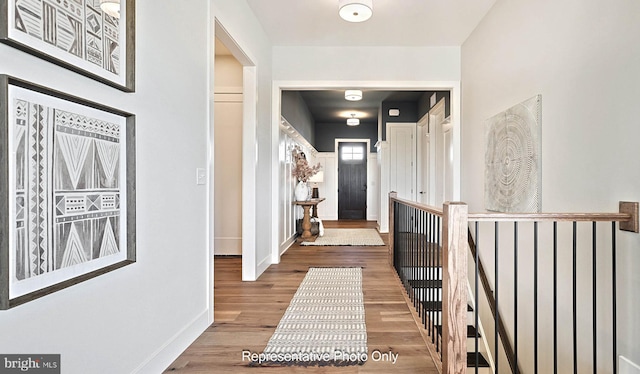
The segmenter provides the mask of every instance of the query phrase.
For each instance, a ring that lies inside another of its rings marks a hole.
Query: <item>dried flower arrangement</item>
[[[316,174],[321,169],[321,165],[319,162],[317,165],[311,166],[309,165],[305,155],[300,147],[301,146],[295,146],[292,151],[294,166],[292,170],[292,175],[298,179],[296,180],[303,182],[307,182],[309,178]]]

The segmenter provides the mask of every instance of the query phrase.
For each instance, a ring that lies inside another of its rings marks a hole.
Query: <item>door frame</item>
[[[245,219],[245,217],[256,217],[256,179],[257,165],[255,161],[257,157],[257,97],[258,82],[256,60],[244,45],[240,45],[228,31],[212,6],[211,11],[212,34],[209,41],[210,48],[209,99],[208,154],[210,155],[208,161],[207,222],[208,236],[207,240],[208,254],[208,278],[207,282],[210,311],[210,320],[213,321],[213,313],[214,245],[215,241],[214,224],[215,220],[214,199],[214,155],[213,148],[215,144],[214,117],[213,109],[214,95],[214,46],[216,37],[224,44],[243,67],[242,152],[243,156],[242,169],[242,280],[256,280],[258,272],[256,261],[256,224],[255,219]]]
[[[424,175],[426,173],[428,177],[428,186],[426,186],[427,192],[427,205],[433,205],[434,200],[435,180],[433,176],[435,165],[434,149],[431,129],[429,119],[431,118],[428,111],[424,116],[420,118],[416,125],[417,127],[417,131],[416,135],[418,140],[416,152],[417,154],[417,190],[425,190],[425,186],[423,185]],[[428,165],[423,165],[422,153],[423,151],[423,136],[429,136],[429,141],[430,145],[429,150],[429,160]]]
[[[431,203],[435,205],[441,198],[443,204],[446,199],[446,182],[445,180],[446,170],[444,139],[444,125],[448,124],[446,116],[445,104],[445,100],[441,99],[430,109],[427,115],[429,116],[429,124],[433,142],[431,155],[434,156],[433,163],[433,168],[430,175],[433,179],[433,189]],[[439,124],[436,121],[437,116],[442,116],[442,120]],[[438,170],[441,165],[443,170]],[[438,192],[441,192],[441,196],[438,196]]]
[[[374,90],[421,91],[446,90],[450,91],[451,121],[454,133],[454,200],[460,200],[461,160],[461,131],[460,127],[461,109],[461,80],[429,81],[353,80],[309,80],[273,80],[271,100],[272,108],[271,133],[271,156],[272,160],[271,175],[278,176],[272,179],[271,194],[272,211],[274,215],[271,227],[271,242],[272,264],[280,263],[278,236],[279,221],[283,218],[278,215],[278,193],[280,176],[278,164],[278,141],[281,112],[281,91],[286,90],[316,90],[320,89],[333,90],[343,90],[355,87]],[[388,191],[382,191],[383,183],[381,183],[378,190],[379,208],[379,222],[388,222],[389,213],[388,208]],[[378,164],[380,181],[389,176],[381,174],[386,170]],[[382,139],[378,139],[383,152],[385,143]],[[386,232],[388,226],[380,224],[382,232]],[[379,126],[379,138],[381,137],[381,120]],[[382,159],[382,163],[385,163],[383,154]]]
[[[339,220],[339,194],[337,193],[339,181],[338,168],[339,170],[339,143],[366,143],[366,148],[365,159],[367,163],[367,199],[369,192],[369,175],[368,170],[369,156],[371,152],[370,150],[371,148],[370,139],[354,138],[335,138],[335,146],[334,150],[336,159],[335,166],[335,186],[332,186],[333,190],[336,191],[336,195],[335,210]],[[366,220],[368,209],[368,204],[365,213],[365,220]]]
[[[418,180],[417,169],[417,122],[387,122],[386,127],[387,140],[389,145],[389,150],[392,150],[392,129],[399,128],[397,129],[407,128],[411,129],[413,133],[413,140],[412,138],[413,148],[411,158],[412,165],[411,166],[412,172],[411,191],[412,189],[411,198],[412,201],[416,201]],[[391,181],[390,174],[386,176],[390,184]],[[391,160],[391,156],[389,156],[389,163]]]

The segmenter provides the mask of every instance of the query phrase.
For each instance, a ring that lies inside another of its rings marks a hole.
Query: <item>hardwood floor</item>
[[[241,258],[215,258],[215,268],[214,323],[179,357],[173,362],[165,372],[196,373],[239,373],[246,372],[293,373],[298,372],[323,373],[437,373],[436,369],[405,300],[402,289],[387,261],[387,246],[367,247],[347,246],[333,247],[301,246],[295,243],[282,257],[280,264],[271,266],[256,282],[241,282]],[[248,361],[242,359],[242,351],[262,352],[310,266],[358,266],[363,268],[363,290],[368,341],[369,359],[364,365],[343,367],[248,367]],[[342,227],[346,228],[375,227],[375,222],[355,221],[324,222],[326,228]],[[399,355],[395,364],[384,360],[373,361],[373,351],[384,353],[392,352]],[[381,235],[386,243],[386,235]]]

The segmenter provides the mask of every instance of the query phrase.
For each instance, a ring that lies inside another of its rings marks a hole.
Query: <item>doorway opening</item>
[[[213,113],[210,117],[209,139],[211,160],[209,167],[210,180],[209,203],[209,282],[209,305],[213,305],[213,264],[215,255],[242,255],[242,280],[255,280],[257,271],[256,260],[256,240],[255,219],[250,218],[256,216],[255,180],[257,167],[254,161],[256,156],[257,81],[256,66],[243,47],[239,45],[218,20],[214,16],[214,37],[211,41],[213,51],[209,101]],[[231,198],[224,191],[231,193],[235,197]],[[228,162],[234,163],[232,168]]]
[[[243,66],[233,55],[220,39],[216,37],[215,42],[214,77],[214,218],[214,255],[219,256],[242,256],[242,170],[243,94]]]

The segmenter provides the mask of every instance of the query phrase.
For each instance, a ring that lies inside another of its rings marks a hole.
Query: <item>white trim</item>
[[[242,237],[215,237],[215,250],[214,252],[216,256],[221,255],[242,255]]]
[[[243,94],[241,93],[216,93],[218,92],[214,93],[214,102],[219,103],[217,102],[224,103],[222,102],[229,103],[242,103],[243,101]]]
[[[256,243],[256,191],[259,187],[256,183],[258,150],[257,137],[257,92],[258,88],[256,59],[247,47],[248,43],[234,37],[235,33],[227,30],[224,26],[233,22],[226,22],[222,13],[216,11],[215,36],[224,44],[243,67],[243,157],[242,214],[243,218],[242,223],[243,240],[242,279],[246,281],[253,281],[257,279],[257,275],[261,274],[256,263],[257,252]],[[215,8],[215,0],[210,0],[213,8]]]
[[[272,102],[271,153],[272,158],[271,169],[272,181],[271,192],[271,208],[272,212],[271,229],[271,264],[280,264],[279,225],[283,219],[280,215],[280,210],[278,205],[280,201],[279,196],[280,182],[283,177],[280,172],[279,163],[279,144],[281,120],[282,118],[280,105],[281,103],[281,87],[274,82],[272,88]]]
[[[624,356],[620,355],[619,358],[619,374],[640,374],[640,366],[636,364],[629,359]]]
[[[243,146],[242,176],[242,280],[254,281],[260,273],[257,269],[256,260],[256,197],[257,145],[257,69],[250,54],[244,43],[238,42],[224,26],[225,22],[221,20],[222,16],[215,11],[214,24],[214,35],[224,44],[243,67],[243,123],[242,148]],[[213,153],[209,156],[214,158]]]
[[[378,221],[378,229],[380,233],[388,233],[389,227],[388,221],[389,211],[389,202],[388,198],[389,184],[389,143],[386,141],[380,141],[376,142],[378,166],[379,167],[378,176],[379,184],[378,189],[380,205],[379,204]]]
[[[422,117],[421,117],[417,123],[417,131],[416,135],[417,141],[416,155],[417,161],[417,197],[416,199],[419,203],[421,199],[420,195],[422,191],[427,190],[427,203],[431,206],[433,201],[432,196],[434,189],[434,180],[431,176],[433,173],[434,168],[432,164],[434,163],[433,151],[433,147],[430,147],[429,161],[429,165],[423,165],[423,160],[422,156],[423,148],[423,137],[426,135],[431,136],[429,120],[430,118],[430,112],[428,112]],[[425,170],[428,174],[428,186],[422,186]]]
[[[209,318],[209,308],[200,314],[184,327],[170,338],[140,364],[133,372],[142,374],[149,373],[159,373],[164,372],[171,363],[191,345],[210,325]]]
[[[215,43],[214,32],[215,34],[215,15],[211,6],[211,2],[209,2],[208,7],[209,14],[207,40],[207,99],[206,107],[207,123],[207,140],[206,149],[207,153],[206,168],[207,172],[206,189],[206,236],[207,260],[206,269],[207,273],[206,282],[207,295],[206,300],[208,323],[211,324],[214,320],[214,249],[214,224],[215,214],[214,203],[215,199],[214,192],[214,117],[211,93],[214,86],[214,77],[215,55],[214,47]]]
[[[296,236],[294,235],[282,243],[282,244],[280,247],[280,256],[284,254],[294,243],[296,239]]]
[[[225,86],[217,86],[219,87],[215,87],[214,92],[216,94],[242,94],[243,90],[243,86],[236,86],[238,87],[232,86],[227,87]]]
[[[247,281],[255,281],[261,272],[256,265],[257,252],[256,237],[256,221],[257,211],[256,190],[258,186],[256,177],[258,160],[257,127],[257,68],[253,66],[244,66],[243,71],[243,99],[243,131],[242,204],[242,280]]]

